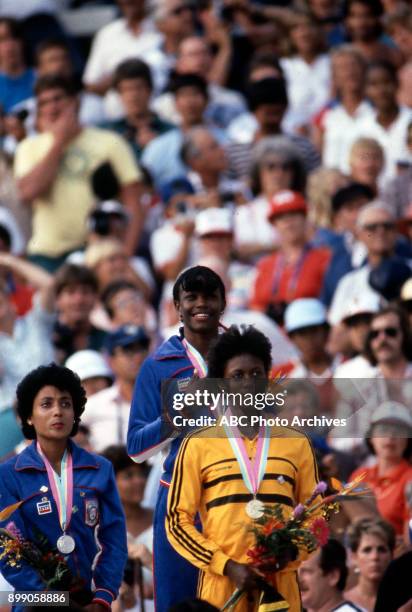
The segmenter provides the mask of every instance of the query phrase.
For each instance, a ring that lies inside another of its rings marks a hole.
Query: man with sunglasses
[[[378,293],[372,288],[369,282],[370,272],[394,254],[397,235],[395,219],[391,210],[383,201],[375,200],[361,209],[357,221],[357,231],[359,240],[364,245],[366,252],[366,263],[361,267],[343,276],[338,285],[334,294],[329,312],[329,321],[333,326],[342,321],[345,305],[358,299],[362,296],[379,297]],[[405,263],[410,264],[408,260],[404,259]]]
[[[371,363],[376,366],[376,372],[377,376],[382,377],[388,380],[400,380],[406,378],[412,378],[412,346],[408,322],[401,311],[396,306],[389,306],[375,314],[372,318],[370,330],[366,345],[366,353]]]

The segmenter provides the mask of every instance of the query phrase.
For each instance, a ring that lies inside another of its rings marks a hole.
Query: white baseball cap
[[[405,425],[412,429],[412,416],[411,411],[407,407],[400,403],[395,401],[386,401],[380,405],[372,415],[370,423],[373,425],[382,422],[398,423],[402,425]]]
[[[412,300],[412,278],[409,278],[403,285],[401,289],[401,293],[400,295],[401,301],[407,301]]]
[[[327,314],[324,305],[318,300],[314,298],[303,298],[295,300],[289,304],[285,311],[284,321],[284,325],[287,332],[290,333],[302,328],[326,324],[327,322]]]
[[[233,234],[234,228],[232,211],[224,208],[208,208],[198,213],[196,217],[195,227],[195,231],[198,237],[205,236],[209,234]]]
[[[70,369],[78,375],[81,381],[96,377],[104,377],[113,378],[113,374],[103,356],[99,352],[92,350],[82,350],[75,353],[68,358],[65,363],[65,366]]]
[[[372,314],[376,313],[380,310],[381,304],[380,298],[378,294],[373,294],[372,292],[362,295],[357,295],[351,300],[347,303],[345,302],[346,307],[343,312],[342,316],[341,321],[344,321],[353,317],[360,314]]]

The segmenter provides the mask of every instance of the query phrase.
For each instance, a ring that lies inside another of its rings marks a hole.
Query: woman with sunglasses
[[[235,237],[237,249],[241,256],[252,262],[261,256],[274,250],[279,239],[278,233],[267,219],[267,215],[270,201],[275,194],[285,189],[290,189],[300,193],[304,193],[306,181],[306,174],[300,154],[293,143],[283,136],[264,137],[254,148],[250,174],[251,189],[255,196],[253,200],[247,204],[238,208],[235,217]]]
[[[406,544],[407,539],[409,512],[405,492],[407,484],[412,481],[412,467],[410,460],[412,453],[412,415],[410,410],[398,402],[392,401],[386,401],[376,409],[370,420],[370,426],[366,438],[366,444],[372,454],[376,456],[376,464],[370,467],[362,466],[355,471],[348,480],[351,480],[360,474],[365,473],[364,482],[375,495],[378,510],[381,516],[392,525],[400,541],[404,535]]]
[[[86,395],[77,375],[67,368],[53,364],[32,370],[17,386],[17,411],[25,438],[34,441],[25,450],[0,466],[0,508],[3,520],[0,525],[21,539],[37,544],[41,533],[44,537],[47,550],[58,552],[64,558],[79,588],[75,601],[90,612],[102,612],[111,608],[112,602],[116,599],[127,557],[125,518],[118,495],[112,466],[108,460],[79,448],[70,438],[76,434],[86,401]],[[47,586],[36,569],[23,560],[14,565],[0,544],[0,571],[15,590],[45,591]]]

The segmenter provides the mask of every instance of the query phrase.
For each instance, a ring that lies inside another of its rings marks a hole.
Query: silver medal
[[[57,549],[63,554],[70,554],[75,548],[75,541],[70,535],[62,534],[57,541]]]
[[[264,513],[264,503],[259,500],[255,498],[251,500],[246,504],[246,513],[250,518],[254,519],[258,519],[262,517]]]

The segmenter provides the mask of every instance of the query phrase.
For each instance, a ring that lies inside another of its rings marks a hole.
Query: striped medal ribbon
[[[183,337],[182,342],[185,349],[187,355],[194,368],[194,375],[204,379],[207,375],[207,365],[205,360],[199,351],[184,338]]]

